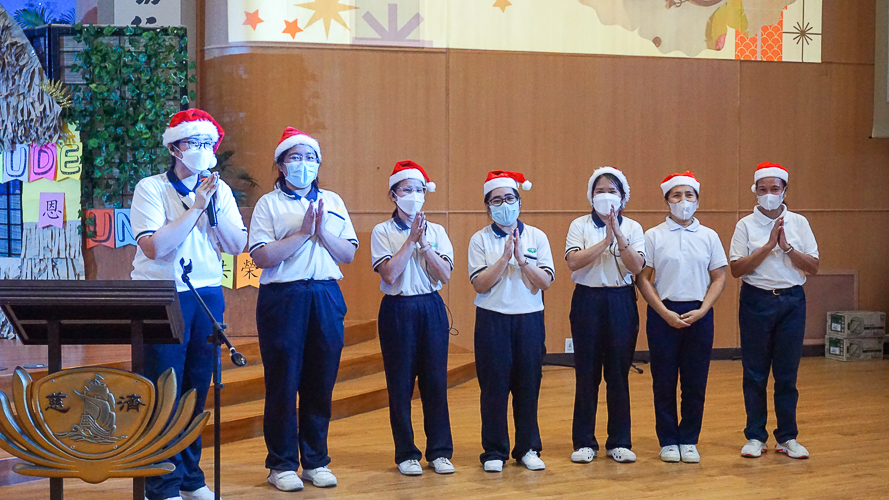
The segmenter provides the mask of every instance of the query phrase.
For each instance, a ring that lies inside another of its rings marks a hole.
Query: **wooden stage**
[[[589,465],[572,464],[569,459],[574,377],[572,368],[546,367],[540,403],[540,423],[544,447],[545,472],[530,472],[511,461],[501,474],[484,473],[478,461],[480,426],[477,383],[472,380],[454,388],[449,392],[457,472],[451,476],[437,476],[428,469],[419,477],[402,477],[395,468],[386,408],[331,422],[330,440],[331,467],[341,483],[336,489],[322,490],[308,485],[302,493],[281,493],[268,484],[263,466],[265,448],[261,437],[223,445],[223,495],[224,499],[325,498],[428,498],[432,496],[470,498],[560,497],[657,498],[680,496],[692,498],[889,498],[889,364],[885,361],[844,363],[818,358],[806,358],[800,370],[800,441],[809,448],[812,458],[801,462],[770,451],[759,459],[744,459],[739,456],[744,422],[740,361],[715,361],[712,365],[704,427],[699,449],[703,457],[700,465],[660,463],[654,429],[650,374],[631,373],[634,449],[640,458],[636,464],[618,464],[601,456]],[[129,494],[130,482],[116,479],[97,486],[66,479],[66,498],[96,500],[126,498]],[[48,480],[0,487],[0,498],[12,500],[48,498]],[[422,437],[422,419],[419,402],[414,402],[414,431]],[[212,449],[205,449],[204,471],[212,481]],[[600,393],[600,409],[605,407],[604,389]],[[598,424],[599,433],[605,431],[605,417]]]

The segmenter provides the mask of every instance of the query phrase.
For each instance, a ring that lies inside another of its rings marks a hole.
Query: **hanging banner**
[[[237,256],[235,264],[235,273],[234,284],[236,289],[252,286],[258,288],[260,283],[259,282],[262,270],[258,268],[252,258],[248,253],[243,253]]]
[[[135,245],[136,241],[133,232],[130,217],[130,209],[114,209],[114,247],[118,248],[129,245]]]
[[[65,219],[65,193],[61,192],[44,192],[40,194],[38,209],[38,228],[54,226],[62,229]]]

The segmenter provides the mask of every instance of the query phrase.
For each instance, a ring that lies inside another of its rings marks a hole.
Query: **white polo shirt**
[[[806,280],[806,273],[793,265],[790,259],[778,245],[769,254],[758,268],[741,278],[744,282],[762,289],[769,290],[782,289],[804,284]],[[757,206],[750,215],[744,217],[737,223],[730,247],[730,260],[734,261],[750,255],[768,242],[775,220],[763,215]],[[801,215],[790,211],[783,204],[784,230],[787,241],[796,251],[818,258],[819,254],[816,241],[807,219]]]
[[[422,252],[418,243],[413,245],[412,255],[405,269],[392,285],[388,285],[381,279],[380,290],[388,295],[400,295],[411,296],[431,293],[442,289],[441,281],[431,282],[427,269],[426,253]],[[396,216],[375,226],[371,236],[371,257],[374,271],[382,263],[391,258],[400,250],[410,235],[410,225]],[[453,271],[453,248],[443,226],[427,221],[426,226],[426,239],[439,258],[445,259]]]
[[[668,217],[665,222],[645,232],[646,266],[655,269],[654,286],[661,300],[682,301],[703,301],[711,282],[709,272],[728,265],[724,249],[716,232],[704,226],[695,218],[688,227],[683,227]]]
[[[620,252],[617,241],[613,241],[608,249],[586,266],[573,272],[570,276],[575,283],[593,288],[626,286],[633,284],[633,275],[620,259]],[[565,258],[570,252],[588,249],[604,240],[606,236],[606,224],[595,212],[576,219],[571,223],[566,240]],[[628,238],[631,249],[644,255],[645,251],[645,241],[642,227],[638,222],[623,216],[619,216],[619,226],[624,235]]]
[[[317,202],[323,200],[325,209],[324,220],[325,228],[334,236],[348,240],[358,247],[357,236],[343,200],[333,191],[312,189],[304,198],[292,192],[285,192],[277,184],[274,190],[260,198],[254,209],[251,222],[248,249],[251,254],[256,250],[269,243],[280,240],[299,232],[303,219],[311,201]],[[273,268],[264,268],[260,280],[261,284],[298,281],[311,279],[318,280],[340,280],[343,276],[338,264],[328,250],[321,244],[319,234],[314,234],[292,255]]]
[[[505,314],[522,314],[540,311],[544,309],[541,290],[535,287],[523,274],[514,256],[512,255],[500,280],[486,293],[477,295],[474,303],[477,307]],[[503,254],[507,233],[503,232],[495,223],[475,233],[470,240],[468,254],[468,265],[471,282],[480,273],[497,262]],[[529,265],[535,265],[545,271],[554,281],[554,270],[551,250],[547,236],[541,230],[518,221],[518,226],[524,253]]]
[[[188,277],[195,288],[221,286],[222,275],[221,246],[214,232],[210,230],[208,217],[203,213],[183,242],[167,255],[149,259],[138,245],[133,263],[132,280],[175,280],[177,291],[182,292],[189,290],[181,279],[182,270],[179,259],[192,262],[193,270]],[[197,174],[180,181],[172,171],[145,178],[139,181],[135,189],[131,206],[131,223],[136,240],[149,236],[164,226],[182,217],[195,200],[193,189],[197,183]],[[226,219],[247,232],[230,187],[219,178],[216,198],[217,206],[217,217]]]

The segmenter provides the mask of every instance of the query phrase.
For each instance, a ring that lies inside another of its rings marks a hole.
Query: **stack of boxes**
[[[882,359],[885,334],[885,313],[866,311],[836,311],[827,313],[827,329],[825,341],[825,356],[830,359],[834,359],[842,361],[852,361]]]

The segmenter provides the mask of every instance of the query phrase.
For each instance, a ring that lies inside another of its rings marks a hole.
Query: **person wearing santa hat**
[[[537,416],[545,342],[543,293],[553,283],[555,274],[549,242],[544,232],[517,219],[522,205],[519,189],[530,190],[531,184],[521,172],[493,171],[488,173],[484,187],[484,203],[493,223],[473,235],[469,242],[468,261],[470,280],[477,294],[474,303],[477,307],[474,334],[475,356],[480,395],[483,452],[480,457],[486,472],[499,472],[510,455],[507,419],[507,409],[510,392],[513,398],[513,416],[515,424],[515,444],[511,456],[530,470],[543,470],[545,465],[538,455],[542,449]]]
[[[770,370],[774,379],[774,403],[777,425],[773,435],[777,442],[776,451],[798,459],[808,458],[809,453],[796,439],[798,435],[796,413],[799,394],[796,383],[805,332],[806,300],[803,288],[807,275],[816,275],[819,268],[818,246],[807,219],[802,215],[789,211],[783,202],[788,188],[788,170],[780,165],[765,161],[756,167],[752,191],[756,194],[758,203],[752,214],[744,217],[737,223],[730,247],[731,274],[742,281],[739,303],[739,321],[743,374],[743,385],[747,422],[744,433],[748,441],[741,449],[742,456],[755,459],[767,450],[767,386]]]
[[[207,172],[217,164],[215,154],[225,133],[209,113],[198,109],[189,109],[175,113],[161,140],[171,154],[171,166],[166,172],[140,180],[135,188],[131,205],[131,221],[137,244],[131,277],[135,280],[175,280],[185,326],[182,345],[145,345],[145,376],[155,382],[168,368],[173,368],[177,379],[178,395],[195,388],[197,397],[194,415],[203,412],[217,351],[206,340],[212,333],[212,326],[204,311],[181,278],[180,259],[193,264],[190,280],[217,320],[222,321],[224,308],[221,253],[239,254],[247,242],[247,232],[230,187],[216,174]],[[200,467],[201,441],[200,438],[170,460],[176,467],[170,474],[146,478],[146,497],[150,500],[170,499],[203,500],[214,499]],[[214,210],[215,221],[210,220],[210,209]]]
[[[343,201],[335,192],[319,189],[318,174],[322,159],[318,141],[295,128],[286,127],[273,154],[279,173],[274,189],[260,198],[253,211],[248,249],[257,266],[262,268],[256,314],[258,338],[264,367],[266,392],[263,428],[268,454],[264,465],[270,470],[268,481],[283,492],[301,490],[304,486],[296,470],[302,465],[302,477],[317,487],[336,487],[337,480],[330,470],[327,441],[333,392],[344,342],[344,321],[346,306],[337,282],[343,277],[338,264],[352,262],[358,245],[357,236]]]
[[[640,273],[637,286],[648,304],[646,324],[654,398],[656,431],[661,448],[660,459],[665,462],[699,463],[701,458],[697,446],[701,429],[707,381],[714,337],[713,305],[725,288],[725,268],[728,264],[724,249],[716,232],[702,225],[694,215],[699,205],[700,183],[690,171],[669,175],[660,185],[670,212],[665,222],[645,232],[645,269]],[[677,421],[677,383],[681,391],[681,421]]]
[[[644,239],[641,224],[621,214],[630,197],[630,186],[621,170],[606,166],[594,171],[588,182],[586,194],[592,209],[590,214],[577,218],[571,223],[566,240],[565,259],[576,284],[569,315],[574,351],[576,381],[572,436],[574,451],[570,459],[577,464],[593,462],[599,448],[595,430],[599,386],[604,372],[606,382],[608,416],[606,454],[621,463],[635,462],[636,457],[632,450],[628,376],[634,355],[639,324],[633,278],[644,266]]]
[[[424,416],[424,429],[426,436],[426,460],[437,474],[450,474],[456,470],[450,461],[453,451],[447,399],[447,373],[449,330],[447,311],[438,291],[449,281],[453,265],[453,248],[443,226],[427,221],[423,208],[426,192],[434,192],[436,187],[422,167],[412,160],[397,162],[388,181],[388,197],[396,205],[391,218],[375,226],[371,236],[371,257],[374,270],[381,275],[380,289],[385,295],[381,302],[378,321],[379,337],[388,388],[390,421],[395,445],[395,462],[403,475],[421,475],[423,470],[419,463],[422,454],[415,444],[411,418],[411,403],[415,382],[418,381]]]

